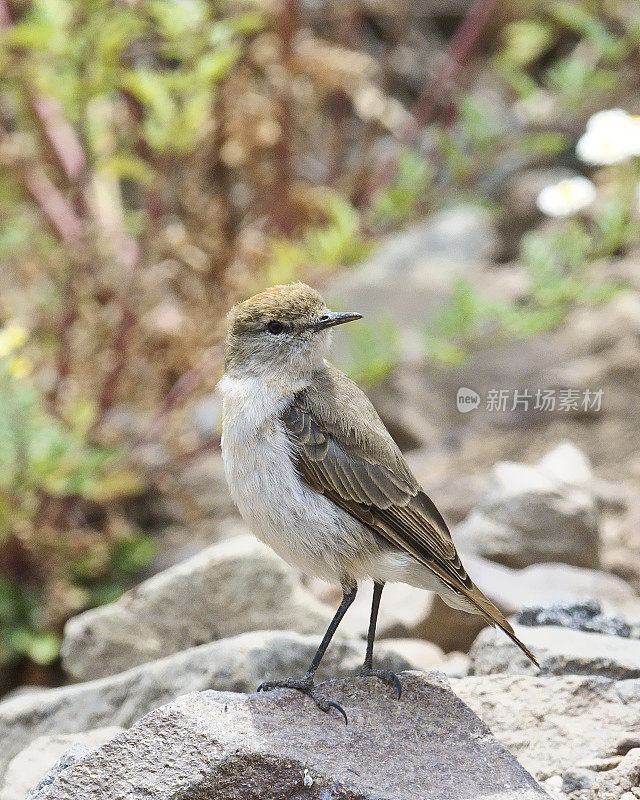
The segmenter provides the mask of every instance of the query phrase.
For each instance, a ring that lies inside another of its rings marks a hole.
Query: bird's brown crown
[[[319,293],[304,283],[299,282],[284,285],[276,285],[234,306],[229,314],[230,334],[235,336],[250,332],[272,320],[277,320],[286,325],[300,321],[313,321],[326,306]]]

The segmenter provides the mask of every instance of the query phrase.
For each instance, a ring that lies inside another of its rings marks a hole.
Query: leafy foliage
[[[362,319],[357,326],[351,326],[347,333],[348,349],[348,361],[345,368],[350,376],[356,381],[366,385],[376,384],[388,376],[397,363],[399,351],[398,329],[392,320],[382,316],[374,324]]]
[[[427,353],[434,359],[445,365],[456,365],[465,360],[465,354],[479,335],[492,330],[494,334],[504,338],[522,338],[542,333],[559,325],[569,310],[577,305],[605,302],[615,296],[622,287],[608,282],[594,282],[591,268],[595,257],[616,251],[627,235],[616,214],[609,209],[592,232],[579,222],[570,221],[559,230],[545,233],[532,230],[522,238],[520,259],[526,270],[529,286],[527,300],[522,303],[511,303],[483,297],[467,280],[459,279],[454,286],[452,297],[426,338]]]
[[[507,24],[503,31],[503,45],[495,59],[496,65],[513,89],[522,97],[533,96],[542,89],[552,92],[566,110],[573,114],[582,107],[592,107],[595,99],[604,96],[619,86],[619,65],[631,55],[633,35],[629,16],[621,13],[618,17],[613,7],[607,8],[607,12],[587,0],[558,0],[551,2],[535,1],[528,18]],[[567,46],[573,41],[575,47]]]
[[[140,478],[122,466],[120,453],[87,443],[87,435],[91,422],[91,410],[78,407],[70,412],[68,421],[56,419],[44,410],[42,396],[27,376],[31,366],[28,359],[20,353],[26,334],[18,325],[8,325],[0,333],[0,553],[11,572],[0,579],[0,637],[6,658],[27,657],[39,664],[49,663],[57,657],[59,627],[64,620],[64,594],[71,603],[101,600],[93,587],[90,595],[82,592],[98,580],[105,589],[123,591],[154,554],[149,542],[133,531],[122,530],[113,537],[118,527],[112,524],[88,537],[82,521],[95,501],[110,502],[138,492],[141,487]],[[55,587],[63,603],[62,616],[44,613],[44,598]],[[76,529],[66,530],[55,519],[65,506],[74,510]]]

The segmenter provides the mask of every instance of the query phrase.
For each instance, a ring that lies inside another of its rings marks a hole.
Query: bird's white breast
[[[229,488],[241,514],[255,535],[289,563],[308,573],[329,581],[353,583],[368,576],[379,581],[401,581],[440,592],[448,603],[458,606],[460,602],[432,573],[408,555],[392,548],[381,548],[373,533],[341,508],[303,483],[294,466],[291,442],[279,417],[300,386],[275,386],[255,377],[233,377],[225,374],[217,386],[223,397],[223,421],[222,454]]]
[[[217,386],[223,397],[223,423],[222,452],[229,488],[241,514],[257,537],[273,548],[282,558],[306,572],[339,582],[345,575],[346,562],[362,547],[361,535],[369,536],[363,527],[333,503],[304,484],[296,471],[291,456],[292,446],[280,417],[294,391],[283,392],[256,377],[231,377],[226,375]]]

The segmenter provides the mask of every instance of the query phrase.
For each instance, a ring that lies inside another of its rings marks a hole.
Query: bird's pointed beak
[[[335,312],[329,311],[324,313],[316,323],[312,326],[315,331],[319,331],[334,326],[361,319],[362,315],[355,312]]]

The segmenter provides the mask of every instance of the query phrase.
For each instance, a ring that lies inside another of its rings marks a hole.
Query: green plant
[[[70,610],[107,598],[94,590],[97,584],[112,588],[111,597],[128,587],[153,554],[150,542],[128,527],[117,524],[117,513],[106,515],[103,524],[96,523],[94,532],[89,532],[84,521],[96,503],[112,501],[140,491],[140,480],[123,465],[120,452],[89,444],[86,438],[93,419],[92,410],[79,404],[68,407],[66,419],[57,419],[46,411],[42,395],[28,376],[32,364],[21,352],[26,340],[26,331],[14,323],[0,330],[0,553],[2,564],[0,579],[0,639],[5,661],[23,657],[43,665],[57,658],[60,628]],[[54,590],[58,595],[58,615],[48,607],[47,595]]]
[[[266,277],[268,284],[283,283],[300,278],[308,268],[329,269],[341,266],[349,266],[359,261],[369,253],[370,246],[362,234],[360,214],[350,203],[334,193],[329,193],[321,206],[328,221],[323,225],[306,227],[299,238],[278,237],[272,242],[270,255],[267,262]]]
[[[356,325],[351,326],[351,330],[347,330],[346,336],[348,351],[345,370],[350,377],[357,382],[368,384],[375,384],[385,379],[397,364],[399,357],[399,342],[397,325],[390,319],[383,316],[373,324],[363,320]]]
[[[426,335],[425,342],[428,356],[445,365],[451,366],[461,363],[479,335],[489,332],[503,338],[523,338],[541,333],[559,325],[574,305],[602,303],[610,299],[622,288],[610,282],[594,282],[592,266],[596,258],[613,255],[632,235],[634,225],[615,203],[615,207],[605,207],[591,231],[582,223],[575,220],[567,220],[560,229],[549,232],[529,231],[521,240],[520,258],[528,277],[528,295],[523,303],[511,303],[483,297],[467,280],[459,279],[454,285],[451,299]]]
[[[59,652],[60,640],[57,632],[42,630],[42,606],[37,591],[22,586],[14,580],[0,576],[0,665],[22,657],[26,657],[37,664],[44,665],[48,664],[56,658]]]
[[[378,193],[373,199],[370,215],[372,228],[385,228],[391,226],[396,226],[416,216],[421,205],[425,200],[435,172],[431,163],[425,158],[413,150],[408,149],[404,151],[398,160],[396,172],[393,181],[390,186]]]
[[[494,63],[516,94],[523,98],[533,96],[541,89],[552,92],[565,111],[574,114],[583,107],[590,107],[596,97],[604,97],[620,85],[619,65],[632,55],[631,30],[623,14],[618,18],[612,8],[599,8],[588,0],[560,0],[551,3],[537,0],[527,18],[507,24],[502,30],[502,46],[495,55]]]

